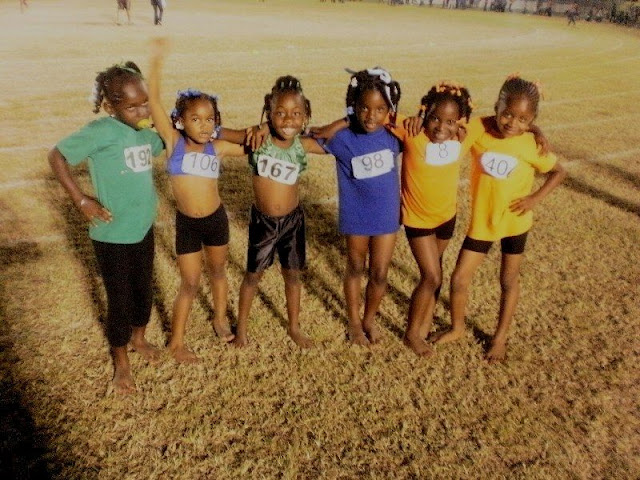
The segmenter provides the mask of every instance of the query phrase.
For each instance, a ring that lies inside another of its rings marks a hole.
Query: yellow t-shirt
[[[512,201],[530,195],[536,170],[545,174],[553,168],[557,160],[555,154],[540,155],[533,134],[527,133],[512,138],[497,138],[486,130],[482,118],[476,118],[470,122],[467,128],[468,136],[473,142],[471,149],[471,183],[472,217],[467,236],[477,240],[493,241],[527,232],[532,227],[533,213],[530,211],[520,216],[510,210],[509,206]]]
[[[405,117],[398,115],[395,127],[390,127],[391,132],[403,142],[403,153],[401,173],[401,221],[403,225],[415,228],[435,228],[450,220],[456,214],[457,194],[461,160],[468,150],[470,144],[465,140],[464,145],[456,141],[449,141],[439,144],[430,142],[424,131],[414,137],[409,136],[401,124]]]

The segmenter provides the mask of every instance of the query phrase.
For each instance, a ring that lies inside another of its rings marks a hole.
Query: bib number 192
[[[133,172],[140,172],[152,169],[152,163],[151,144],[137,146],[124,148],[125,163]]]

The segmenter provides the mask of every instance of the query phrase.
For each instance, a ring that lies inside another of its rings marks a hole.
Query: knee
[[[283,277],[286,284],[291,285],[296,285],[301,283],[301,272],[298,270],[293,270],[283,269],[282,272]]]
[[[519,274],[515,273],[517,274],[501,275],[500,281],[501,290],[505,292],[516,291],[519,289]]]
[[[226,278],[226,267],[224,263],[220,263],[222,264],[214,264],[209,268],[209,272],[211,279],[216,280],[221,280],[225,278]]]
[[[471,276],[460,271],[454,271],[451,278],[451,288],[452,292],[464,292],[468,291],[471,280]]]
[[[364,275],[365,271],[365,265],[364,261],[360,261],[356,259],[349,258],[347,262],[346,269],[346,273],[345,271],[346,276],[355,277],[360,277]]]
[[[191,297],[195,297],[197,295],[199,287],[199,278],[191,277],[183,277],[181,281],[180,292],[184,295]]]
[[[246,272],[243,280],[243,284],[248,287],[252,288],[256,288],[258,285],[262,275],[262,273],[254,272]]]
[[[435,291],[441,286],[442,282],[442,274],[440,271],[434,272],[428,271],[426,272],[421,272],[421,281],[425,286],[431,290]]]
[[[375,267],[371,269],[369,277],[369,282],[378,287],[385,287],[387,284],[387,277],[388,269],[381,267]]]

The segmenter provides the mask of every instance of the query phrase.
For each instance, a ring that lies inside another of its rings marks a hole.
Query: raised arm
[[[154,38],[151,43],[150,67],[148,76],[149,96],[149,104],[154,125],[158,133],[164,142],[168,157],[170,156],[179,134],[174,128],[172,121],[164,109],[161,102],[160,89],[161,72],[168,47],[168,41],[164,38]]]
[[[48,161],[56,177],[76,206],[91,223],[95,224],[96,217],[107,223],[112,220],[112,214],[95,199],[84,194],[75,181],[68,164],[65,158],[56,146],[48,153]]]

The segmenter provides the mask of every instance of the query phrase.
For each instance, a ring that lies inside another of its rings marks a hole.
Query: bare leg
[[[432,312],[427,314],[427,318],[431,320],[423,322],[420,333],[422,339],[426,339],[430,334],[433,323],[433,315],[439,298],[442,284],[441,284],[436,288],[427,312]],[[438,261],[440,273],[442,277],[442,257],[445,250],[449,243],[449,239],[436,239],[436,241],[438,252]]]
[[[403,342],[417,355],[429,356],[433,354],[431,346],[424,340],[431,328],[435,306],[435,292],[441,284],[442,278],[438,248],[435,235],[431,235],[409,239],[409,245],[420,270],[420,279],[413,292],[411,298],[408,319],[408,326]]]
[[[357,345],[368,345],[369,341],[364,332],[360,316],[361,279],[364,273],[369,237],[364,236],[346,235],[347,253],[347,263],[344,275],[343,286],[346,302],[348,319],[349,323],[348,328],[348,335],[351,342]]]
[[[382,299],[387,288],[387,276],[396,240],[396,233],[370,237],[369,244],[369,277],[365,293],[365,305],[363,321],[362,322],[363,328],[369,340],[373,345],[380,341],[380,334],[375,323],[375,317]]]
[[[519,277],[520,268],[523,258],[523,254],[503,254],[502,257],[500,278],[501,282],[501,290],[500,309],[497,329],[492,340],[491,346],[485,357],[488,362],[493,364],[504,361],[506,357],[507,341],[507,336],[515,311],[519,297],[520,290]]]
[[[282,268],[282,273],[285,284],[285,293],[287,304],[287,311],[289,323],[288,330],[288,334],[297,345],[302,348],[310,348],[313,344],[312,340],[305,336],[300,329],[299,319],[301,292],[302,287],[300,277],[300,270],[286,269]]]
[[[114,365],[114,371],[113,384],[115,392],[119,394],[127,394],[135,392],[137,389],[132,375],[126,346],[121,347],[111,347],[111,354]]]
[[[202,264],[202,254],[200,251],[192,253],[178,255],[178,264],[181,278],[181,282],[179,290],[173,305],[171,338],[168,345],[170,351],[175,360],[181,363],[194,363],[199,361],[198,357],[189,349],[185,346],[185,336],[186,326],[193,301],[198,291],[200,280]]]
[[[465,326],[465,311],[469,293],[469,288],[474,273],[487,254],[462,249],[459,254],[456,266],[452,276],[450,293],[451,301],[451,307],[452,329],[441,335],[436,335],[433,340],[437,343],[445,343],[457,340],[464,334]]]
[[[228,283],[226,275],[226,265],[228,250],[228,245],[220,246],[205,247],[205,252],[209,271],[211,288],[214,308],[214,314],[213,325],[216,335],[226,342],[233,340],[234,336],[231,330],[226,316],[228,296]]]
[[[250,272],[246,272],[243,279],[240,289],[239,298],[238,323],[235,337],[232,342],[235,347],[245,347],[248,342],[247,329],[248,331],[248,319],[252,302],[257,290],[258,285],[263,273],[259,272],[254,273]]]

